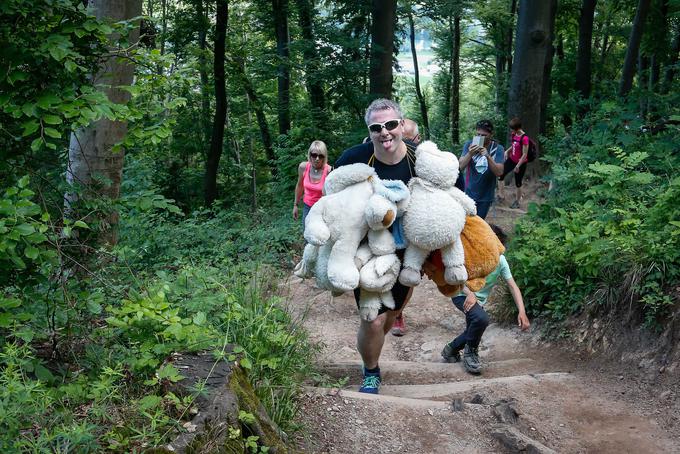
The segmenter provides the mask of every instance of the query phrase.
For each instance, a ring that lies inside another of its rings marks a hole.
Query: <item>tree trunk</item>
[[[167,0],[162,0],[161,3],[162,20],[161,21],[161,33],[160,52],[163,56],[165,52],[165,44],[167,32]]]
[[[288,25],[288,0],[272,0],[273,15],[277,50],[278,63],[277,74],[278,96],[278,122],[280,135],[288,135],[291,126],[290,109],[290,63]]]
[[[668,24],[669,0],[657,0],[657,7],[654,12],[653,18],[654,22],[650,24],[652,31],[651,40],[653,44],[651,51],[650,59],[649,92],[659,92],[659,85],[662,60],[665,60],[668,48],[666,44],[670,35]],[[654,106],[650,105],[650,112]]]
[[[678,61],[678,56],[680,52],[680,29],[676,34],[674,38],[672,43],[670,56],[666,70],[664,76],[662,91],[663,93],[667,93],[670,89],[673,82],[674,77],[675,67]]]
[[[396,16],[397,0],[372,0],[371,21],[371,55],[369,71],[369,92],[371,98],[391,98],[393,79],[392,67],[394,47],[394,36],[396,21]]]
[[[640,91],[640,97],[639,101],[640,109],[640,116],[644,119],[647,114],[647,110],[648,94],[646,91],[648,85],[649,73],[649,57],[641,53],[640,53],[638,57],[638,80]]]
[[[417,96],[420,108],[422,122],[424,129],[423,133],[426,140],[429,140],[429,123],[426,103],[421,90],[416,47],[415,42],[415,30],[412,12],[409,10],[408,15],[410,34],[410,40],[411,50],[414,67],[415,82],[416,96]]]
[[[227,105],[225,71],[226,35],[228,20],[228,0],[216,0],[217,4],[216,13],[216,22],[214,52],[214,76],[215,98],[215,110],[210,149],[206,160],[205,183],[205,191],[204,196],[206,206],[210,207],[217,197],[217,175],[223,148],[224,132],[227,113]]]
[[[542,1],[520,0],[515,49],[509,94],[508,117],[519,117],[522,122],[523,128],[530,137],[537,138],[540,129],[541,103],[543,88],[544,70],[547,54],[550,48],[550,29],[552,2]]]
[[[246,73],[245,63],[242,59],[235,62],[234,68],[243,86],[249,103],[255,111],[256,118],[260,132],[261,138],[270,167],[272,175],[277,175],[277,169],[275,164],[276,158],[273,147],[271,135],[264,111],[252,83]]]
[[[248,136],[248,142],[250,158],[251,170],[251,208],[253,213],[255,213],[257,209],[257,173],[256,158],[254,148],[254,141],[251,133],[249,131]],[[248,124],[252,124],[251,102],[249,97],[247,97],[247,114]]]
[[[539,127],[540,134],[546,135],[547,131],[547,124],[548,118],[547,109],[551,94],[551,74],[555,49],[553,44],[555,33],[555,23],[557,7],[557,0],[550,0],[551,12],[550,10],[549,29],[549,38],[548,49],[546,53],[544,66],[541,99],[541,105]],[[533,166],[534,170],[538,166]]]
[[[449,25],[452,42],[452,52],[450,64],[451,78],[451,96],[450,101],[451,105],[450,112],[451,140],[454,145],[459,143],[460,139],[460,68],[459,64],[460,56],[460,11],[456,8],[449,20]]]
[[[208,18],[203,6],[203,0],[197,0],[197,13],[198,35],[199,53],[198,57],[200,81],[201,81],[201,115],[200,124],[202,135],[203,148],[209,142],[211,133],[209,123],[210,100],[208,90],[208,80],[207,47]]]
[[[492,27],[496,28],[494,35],[502,34],[502,41],[495,46],[495,76],[494,99],[494,110],[497,115],[500,115],[502,108],[502,102],[503,84],[506,60],[505,49],[505,41],[506,31],[501,29],[501,27],[498,22],[494,22]]]
[[[511,12],[511,20],[510,25],[507,32],[506,45],[506,56],[507,60],[506,69],[509,76],[512,72],[513,58],[513,51],[512,47],[513,43],[513,34],[514,28],[515,18],[517,11],[517,0],[512,0],[510,14]]]
[[[319,64],[313,26],[313,14],[314,10],[313,1],[307,0],[297,0],[299,19],[299,25],[301,29],[303,38],[306,42],[303,51],[303,55],[306,67],[306,83],[310,98],[310,102],[312,109],[312,120],[317,128],[323,130],[326,124],[323,113],[325,109],[325,96],[322,81],[319,76],[318,71]]]
[[[125,152],[121,146],[114,150],[114,145],[122,141],[127,133],[127,121],[111,121],[107,119],[102,119],[84,128],[77,130],[71,135],[66,176],[68,184],[82,186],[84,190],[80,195],[77,191],[65,194],[65,205],[67,216],[78,216],[76,204],[80,197],[87,199],[105,198],[111,200],[119,199]],[[110,57],[102,64],[98,73],[93,76],[94,81],[112,102],[125,105],[130,99],[130,92],[119,87],[133,84],[134,66],[131,59],[120,58],[115,55]],[[142,8],[142,0],[92,0],[91,5],[98,20],[121,21],[140,16]],[[97,245],[115,245],[117,241],[117,226],[119,217],[117,212],[111,211],[100,216],[101,224],[97,236],[92,241]],[[139,29],[137,24],[128,37],[131,44],[136,43],[139,37]],[[116,53],[116,48],[111,48],[112,53]]]
[[[632,88],[633,79],[635,75],[636,61],[638,57],[639,49],[644,28],[645,21],[650,8],[651,0],[639,0],[630,36],[628,42],[618,94],[622,97],[626,96]]]
[[[591,70],[592,48],[592,40],[594,16],[597,0],[583,0],[579,20],[579,38],[576,68],[576,89],[584,99],[589,98],[591,89]]]

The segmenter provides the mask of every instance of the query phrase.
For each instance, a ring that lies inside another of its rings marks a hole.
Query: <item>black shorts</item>
[[[377,314],[381,314],[392,310],[396,311],[400,310],[403,306],[406,300],[406,298],[411,287],[403,286],[398,280],[393,287],[391,291],[395,304],[395,309],[390,309],[383,305],[382,304]],[[360,298],[360,288],[355,288],[354,293],[355,299],[358,309],[360,308],[359,304]],[[396,253],[402,263],[405,250],[401,249],[396,251]]]
[[[514,171],[515,166],[516,168],[516,163],[509,158],[504,162],[504,168],[502,176],[498,177],[500,181],[503,181],[508,174]],[[515,184],[517,188],[522,187],[522,182],[526,169],[527,164],[525,161],[520,167],[518,172],[514,174]]]

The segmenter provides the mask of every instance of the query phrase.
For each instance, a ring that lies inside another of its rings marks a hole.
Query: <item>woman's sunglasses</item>
[[[384,127],[388,131],[394,130],[401,123],[402,119],[393,119],[395,120],[390,120],[384,123],[375,123],[368,126],[370,132],[380,133]]]
[[[310,153],[310,157],[313,159],[324,159],[327,157],[324,154]]]

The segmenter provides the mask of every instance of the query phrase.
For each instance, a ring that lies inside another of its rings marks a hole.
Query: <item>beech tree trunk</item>
[[[521,119],[523,128],[530,137],[537,138],[540,129],[541,101],[543,93],[545,64],[550,47],[552,2],[542,1],[521,0],[519,6],[519,14],[517,28],[515,49],[509,93],[508,114],[509,118],[517,116]]]
[[[594,16],[597,0],[583,0],[579,20],[579,38],[576,68],[576,88],[582,98],[589,98],[591,89],[591,71],[592,49],[592,40]]]
[[[393,76],[392,67],[394,48],[394,36],[396,21],[396,16],[397,0],[372,0],[371,19],[371,54],[369,70],[369,92],[371,98],[391,98],[392,94]]]
[[[632,88],[633,80],[635,73],[641,40],[644,29],[644,24],[650,8],[651,0],[639,0],[630,36],[628,42],[618,94],[622,97],[626,96]]]
[[[277,72],[278,98],[278,113],[279,135],[285,135],[289,133],[291,125],[290,112],[290,60],[289,47],[288,24],[288,0],[272,0],[273,15],[276,41],[277,45],[277,56],[279,60]]]
[[[452,144],[458,144],[460,140],[460,68],[459,64],[460,56],[460,12],[457,7],[449,21],[449,25],[452,42],[452,51],[450,64],[451,82],[450,115],[451,137]]]
[[[429,124],[427,108],[424,97],[421,90],[416,47],[415,42],[415,29],[412,11],[409,10],[408,15],[410,34],[410,40],[411,50],[414,67],[415,83],[416,95],[419,103],[422,121],[424,129],[423,133],[426,140],[429,140]]]
[[[303,51],[306,69],[306,85],[309,93],[312,110],[312,119],[318,129],[324,129],[325,121],[323,114],[325,107],[325,96],[322,81],[319,76],[318,71],[319,64],[314,33],[313,22],[314,5],[312,0],[296,0],[298,5],[299,23],[302,33],[302,37],[306,41]]]
[[[217,174],[223,149],[224,133],[227,114],[226,80],[225,73],[226,34],[228,21],[228,0],[216,0],[217,4],[216,13],[216,22],[214,52],[214,76],[215,98],[215,111],[210,148],[206,162],[206,168],[204,185],[205,189],[204,198],[206,206],[210,207],[217,197]]]
[[[70,139],[66,178],[69,185],[82,187],[82,192],[75,191],[65,194],[65,207],[67,216],[77,216],[77,203],[80,198],[87,199],[101,198],[113,200],[119,199],[125,152],[121,146],[114,150],[114,145],[122,141],[127,133],[127,121],[114,121],[102,119],[74,132]],[[93,79],[94,85],[99,85],[110,101],[119,104],[126,104],[130,98],[130,92],[119,87],[133,84],[134,66],[131,60],[118,57],[118,49],[112,47],[111,51],[113,55],[104,62]],[[91,0],[91,5],[98,20],[122,21],[141,16],[142,0]],[[117,227],[119,216],[117,212],[111,211],[100,216],[101,225],[92,241],[98,245],[115,245],[117,241]],[[139,37],[139,23],[129,34],[130,43],[136,43]],[[118,39],[114,34],[111,39]]]

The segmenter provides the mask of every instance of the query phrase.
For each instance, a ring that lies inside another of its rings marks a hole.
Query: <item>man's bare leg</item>
[[[404,302],[401,308],[397,312],[393,326],[388,327],[385,332],[387,333],[391,330],[392,334],[398,337],[402,336],[406,333],[406,328],[404,319],[402,316],[403,310],[410,300],[411,296],[413,292],[413,288],[410,288],[407,294]]]
[[[362,319],[360,325],[357,336],[357,347],[363,361],[364,367],[368,369],[373,369],[377,367],[382,348],[384,343],[385,333],[385,328],[388,318],[390,319],[390,327],[396,316],[393,310],[379,315],[375,320],[368,322]],[[392,311],[395,315],[387,315]]]
[[[378,366],[379,359],[384,343],[385,336],[390,330],[396,318],[400,311],[388,311],[379,315],[375,320],[368,322],[364,320],[360,320],[360,325],[357,337],[357,347],[363,361],[364,365],[367,369],[372,369]],[[401,308],[406,305],[410,299],[413,289],[411,288],[406,296],[405,301]]]

